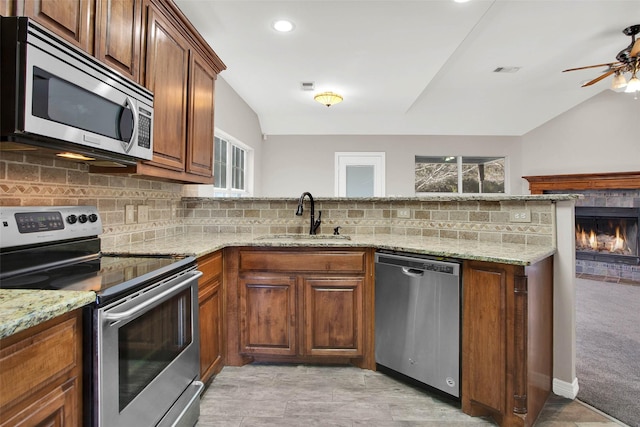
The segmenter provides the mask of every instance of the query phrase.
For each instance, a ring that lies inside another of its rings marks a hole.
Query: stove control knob
[[[76,223],[78,219],[76,215],[75,215],[72,214],[67,217],[67,222],[70,224],[74,224]]]
[[[86,214],[82,214],[78,217],[78,221],[83,224],[87,222],[88,218]]]
[[[98,220],[98,216],[95,214],[91,214],[88,216],[89,222],[94,223]]]

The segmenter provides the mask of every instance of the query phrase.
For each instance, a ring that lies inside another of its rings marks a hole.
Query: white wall
[[[606,90],[530,132],[522,137],[522,175],[541,175],[633,171],[640,171],[640,97],[636,100],[633,95]]]
[[[521,194],[522,190],[520,179],[521,161],[520,138],[516,137],[416,136],[345,135],[303,136],[273,136],[269,135],[264,144],[263,155],[264,169],[261,196],[272,197],[295,196],[307,190],[315,196],[334,197],[334,153],[344,151],[348,152],[369,151],[386,153],[386,192],[388,196],[414,196],[414,155],[463,155],[506,156],[508,160],[508,171],[512,194]]]

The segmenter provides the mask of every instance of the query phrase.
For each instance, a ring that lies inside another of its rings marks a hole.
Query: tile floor
[[[201,414],[197,427],[247,427],[252,426],[303,427],[407,427],[411,426],[430,427],[440,426],[455,427],[494,426],[491,421],[466,415],[453,403],[429,393],[398,381],[382,373],[350,367],[254,364],[241,367],[225,367],[215,378],[206,391],[201,401]],[[576,401],[553,397],[548,402],[535,425],[537,427],[613,427],[623,425],[603,415]]]

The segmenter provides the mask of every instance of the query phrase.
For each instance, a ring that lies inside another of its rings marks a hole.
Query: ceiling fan
[[[640,24],[627,27],[622,31],[625,35],[630,36],[632,40],[629,46],[619,52],[616,57],[617,61],[614,62],[587,66],[563,70],[563,72],[573,71],[607,66],[609,68],[601,75],[583,84],[582,87],[590,86],[604,79],[613,74],[615,74],[612,86],[613,89],[618,89],[627,86],[626,92],[636,92],[640,91],[640,79],[638,79],[636,74],[640,71],[640,39],[636,40],[636,35],[640,34]],[[628,83],[623,74],[629,72],[632,76]]]

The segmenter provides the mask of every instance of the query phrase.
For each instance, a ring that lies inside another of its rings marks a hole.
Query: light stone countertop
[[[151,241],[122,245],[117,248],[103,248],[103,252],[108,254],[155,255],[191,255],[199,257],[226,247],[241,246],[270,247],[312,247],[325,248],[364,247],[444,257],[494,262],[526,266],[533,264],[555,253],[555,247],[501,243],[486,243],[474,241],[429,237],[386,235],[356,235],[337,238],[330,235],[320,235],[312,237],[305,235],[220,234],[210,233],[187,233],[177,236],[172,236]],[[0,289],[0,339],[95,301],[95,293],[88,291],[16,290]]]
[[[96,297],[95,293],[91,291],[67,291],[43,290],[0,289],[0,338],[6,337],[91,303],[95,301]]]
[[[432,237],[385,235],[355,235],[339,238],[329,235],[308,236],[302,235],[225,234],[207,233],[187,233],[180,235],[126,245],[122,245],[117,248],[103,248],[104,253],[145,255],[162,254],[185,254],[199,257],[223,248],[236,246],[279,247],[371,247],[379,249],[454,258],[485,261],[527,266],[533,264],[555,253],[556,249],[551,246],[544,246],[504,243],[493,243]]]

